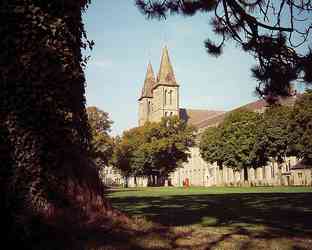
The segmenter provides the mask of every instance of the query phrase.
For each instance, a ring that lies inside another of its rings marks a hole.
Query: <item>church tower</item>
[[[138,101],[139,101],[139,126],[143,126],[145,122],[150,121],[151,121],[152,105],[152,99],[153,97],[152,92],[152,88],[155,84],[155,78],[151,63],[149,62],[147,69],[146,75],[143,88],[142,87],[141,95]]]
[[[179,86],[176,81],[172,65],[171,64],[167,47],[164,47],[162,51],[161,63],[158,74],[156,80],[155,78],[151,63],[148,64],[147,71],[144,83],[139,101],[139,126],[145,125],[143,124],[148,121],[153,122],[157,122],[161,121],[161,118],[167,116],[179,116]]]
[[[159,122],[162,117],[169,116],[175,116],[173,115],[179,116],[179,86],[176,81],[172,65],[171,64],[167,47],[165,46],[162,52],[161,62],[156,82],[153,86],[152,91],[152,115],[151,120],[155,122]]]

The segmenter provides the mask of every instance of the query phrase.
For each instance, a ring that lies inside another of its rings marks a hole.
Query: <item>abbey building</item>
[[[171,174],[170,179],[170,183],[175,186],[182,186],[182,184],[187,178],[191,185],[198,186],[214,186],[239,185],[312,185],[312,168],[307,169],[299,162],[294,158],[289,158],[282,166],[278,166],[276,163],[272,162],[266,166],[248,169],[247,177],[242,170],[234,170],[225,166],[222,169],[215,164],[208,164],[200,156],[199,148],[196,146],[190,149],[191,156],[188,162]],[[222,123],[227,113],[229,112],[209,110],[186,109],[179,107],[179,84],[177,83],[167,47],[163,47],[161,62],[156,78],[151,63],[148,64],[146,75],[144,83],[139,100],[139,126],[143,126],[146,121],[156,122],[160,121],[162,117],[176,115],[191,125],[195,126],[198,130],[199,135],[207,128]],[[263,100],[259,100],[240,107],[255,112],[263,112],[266,108],[266,102]],[[281,100],[282,105],[293,105],[296,97]],[[143,186],[147,185],[147,181],[142,177],[138,184]]]
[[[303,164],[294,157],[290,157],[281,165],[273,161],[265,166],[254,168],[249,168],[246,174],[244,170],[234,169],[224,166],[221,168],[216,164],[210,164],[204,161],[200,154],[199,147],[195,146],[190,149],[190,156],[187,162],[170,174],[168,181],[168,185],[182,186],[186,179],[191,186],[255,186],[303,185],[312,185],[312,168]],[[217,126],[222,123],[227,114],[235,110],[223,111],[191,109],[181,108],[179,102],[179,85],[176,79],[173,67],[170,60],[167,47],[163,47],[161,61],[156,78],[151,63],[148,64],[144,84],[138,100],[139,110],[139,117],[138,122],[140,127],[147,122],[159,122],[163,117],[176,115],[191,125],[197,128],[198,136],[208,127]],[[101,177],[103,181],[106,185],[120,185],[127,183],[129,187],[144,186],[148,186],[148,177],[130,177],[127,181],[111,165],[101,171]],[[258,100],[239,107],[236,109],[244,109],[255,112],[264,112],[267,105],[264,100]],[[292,97],[280,100],[282,105],[292,106],[296,99],[301,97]]]

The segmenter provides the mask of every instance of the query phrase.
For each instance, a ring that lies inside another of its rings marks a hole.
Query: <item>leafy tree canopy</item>
[[[113,140],[109,134],[111,128],[112,122],[109,118],[108,113],[101,110],[96,107],[88,107],[87,110],[89,126],[90,126],[92,139],[89,151],[90,155],[100,167],[107,166],[112,155],[113,151]]]
[[[263,166],[266,162],[266,157],[262,154],[254,154],[253,149],[256,142],[259,124],[261,124],[262,118],[260,114],[242,109],[242,110],[233,111],[227,115],[224,121],[219,127],[206,129],[206,130],[202,136],[200,146],[201,154],[205,160],[211,163],[216,162],[221,166],[223,164],[231,168],[240,169],[250,167]]]
[[[261,115],[257,113],[245,110],[239,110],[230,113],[225,119],[222,125],[222,131],[224,154],[224,164],[229,167],[236,168],[254,167],[263,165],[265,161],[261,155],[255,154],[252,153],[254,145],[256,141],[257,130],[260,123],[262,119]]]
[[[291,152],[295,154],[299,158],[303,159],[308,162],[312,164],[312,91],[308,90],[307,92],[298,98],[294,106],[293,111],[290,118],[289,130],[290,134],[289,139],[290,148]]]
[[[158,123],[147,123],[143,126],[126,131],[116,144],[114,155],[114,165],[128,175],[140,176],[141,175],[153,175],[164,176],[178,167],[180,163],[187,161],[189,154],[187,149],[194,144],[195,136],[194,129],[181,120],[177,117],[172,117],[168,118],[164,118]]]
[[[267,109],[264,114],[261,124],[259,124],[259,127],[256,142],[254,146],[254,154],[264,155],[268,158],[270,157],[280,163],[285,161],[285,157],[289,155],[289,148],[288,144],[289,136],[289,131],[288,127],[290,120],[290,116],[293,108],[286,106],[274,106]]]
[[[156,18],[160,19],[165,18],[169,14],[178,14],[186,16],[191,16],[197,13],[205,13],[211,17],[210,25],[212,30],[219,38],[217,42],[209,38],[204,42],[208,53],[214,56],[220,56],[227,41],[231,40],[236,42],[245,51],[252,54],[257,61],[257,65],[252,68],[253,75],[259,82],[258,86],[256,90],[259,95],[265,97],[268,101],[273,102],[277,101],[276,96],[286,96],[291,94],[291,89],[290,85],[293,80],[300,79],[309,84],[312,84],[312,52],[309,46],[312,27],[312,2],[308,0],[203,0],[136,0],[136,4],[142,12],[149,18]]]
[[[224,157],[223,153],[224,153],[222,145],[223,140],[222,135],[222,131],[220,127],[210,127],[205,130],[202,135],[201,138],[199,146],[201,155],[204,160],[212,164],[217,161],[218,165],[222,165],[223,160],[224,162]]]
[[[142,166],[136,163],[137,159],[136,158],[136,151],[140,145],[143,140],[144,136],[143,131],[140,127],[137,127],[124,132],[122,136],[115,139],[115,143],[113,155],[112,160],[112,165],[116,168],[118,168],[124,176],[128,177],[132,175],[135,176],[139,176],[143,174]]]

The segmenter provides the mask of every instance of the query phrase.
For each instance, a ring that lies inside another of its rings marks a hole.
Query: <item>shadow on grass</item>
[[[148,220],[143,219],[133,220],[133,226],[128,228],[121,225],[115,225],[107,228],[107,222],[104,222],[105,227],[102,231],[97,227],[87,232],[85,230],[78,238],[87,245],[85,249],[94,250],[158,250],[181,249],[190,250],[227,249],[311,249],[312,239],[312,193],[247,193],[237,194],[204,194],[146,197],[126,196],[109,198],[115,207],[131,215],[142,216]]]
[[[241,230],[246,227],[266,226],[270,228],[270,234],[276,232],[279,236],[286,235],[312,235],[312,193],[255,193],[253,194],[212,194],[177,196],[155,197],[114,197],[110,199],[115,207],[132,215],[141,215],[150,220],[165,226],[184,226],[198,224],[204,227],[217,227],[221,226],[237,228]]]

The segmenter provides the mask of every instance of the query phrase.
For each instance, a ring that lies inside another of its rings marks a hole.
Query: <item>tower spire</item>
[[[153,69],[150,60],[147,67],[146,77],[145,78],[144,85],[142,89],[141,96],[139,99],[141,99],[145,97],[152,97],[152,87],[154,86],[155,82],[155,78]]]
[[[161,83],[165,83],[169,85],[177,85],[173,69],[169,56],[169,53],[166,45],[164,47],[162,51],[162,55],[160,67],[157,78],[157,84]]]

